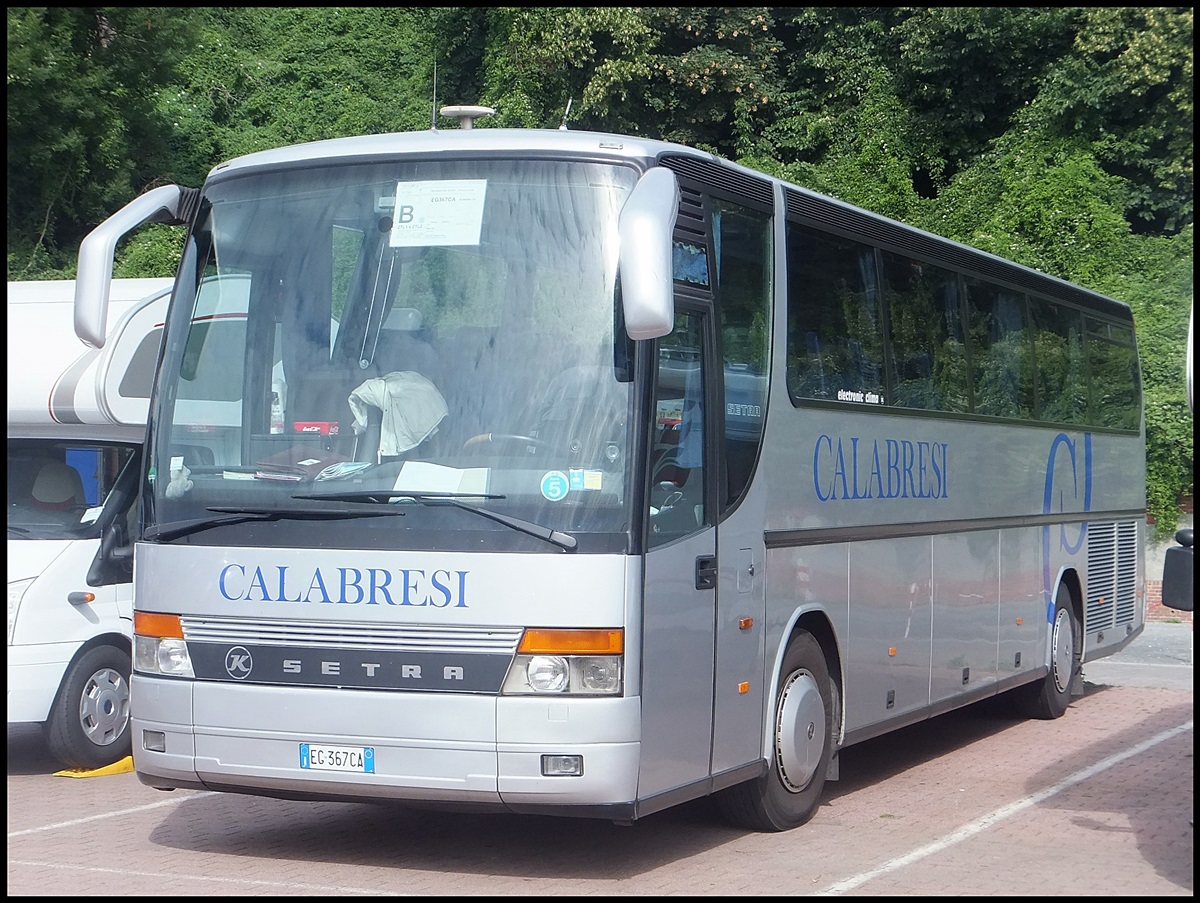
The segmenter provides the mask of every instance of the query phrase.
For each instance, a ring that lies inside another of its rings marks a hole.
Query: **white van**
[[[119,279],[112,282],[107,339],[103,349],[88,348],[75,335],[73,324],[74,281],[8,282],[8,722],[41,722],[51,752],[65,767],[92,770],[129,756],[129,685],[132,626],[132,558],[117,551],[129,545],[135,519],[150,386],[172,279]]]

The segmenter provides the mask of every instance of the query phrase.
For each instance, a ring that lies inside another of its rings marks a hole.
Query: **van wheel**
[[[1041,681],[1015,689],[1013,697],[1018,713],[1024,717],[1048,720],[1062,716],[1069,707],[1072,681],[1082,666],[1082,633],[1072,605],[1069,591],[1061,584],[1056,592],[1055,607],[1051,624],[1051,655],[1049,672]]]
[[[775,713],[772,747],[768,771],[762,777],[718,792],[714,797],[718,810],[732,824],[752,830],[778,832],[797,827],[809,821],[817,810],[826,780],[833,747],[833,692],[825,657],[817,640],[809,633],[801,631],[791,640],[784,656],[774,709]]]
[[[69,768],[89,770],[112,764],[131,754],[129,715],[131,661],[127,652],[112,646],[99,646],[86,651],[70,667],[60,688],[48,720],[43,726],[46,741],[55,757]]]

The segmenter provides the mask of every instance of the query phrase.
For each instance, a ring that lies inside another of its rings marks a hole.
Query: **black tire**
[[[1065,713],[1070,703],[1072,682],[1082,668],[1082,634],[1069,591],[1061,584],[1056,592],[1055,608],[1050,626],[1051,634],[1051,656],[1049,673],[1041,680],[1015,690],[1013,698],[1017,712],[1024,717],[1045,720],[1057,719]]]
[[[131,664],[129,655],[121,649],[111,646],[100,646],[88,650],[76,659],[67,672],[43,729],[46,741],[53,755],[68,768],[90,770],[112,764],[132,754],[129,720],[130,677]]]
[[[802,630],[793,637],[784,655],[774,709],[774,741],[767,773],[760,778],[719,791],[714,798],[718,809],[726,820],[739,827],[766,832],[779,832],[803,825],[816,813],[823,791],[834,746],[835,715],[834,694],[825,657],[817,639]]]

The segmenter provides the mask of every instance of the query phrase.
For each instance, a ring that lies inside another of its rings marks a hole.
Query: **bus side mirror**
[[[1177,610],[1190,612],[1194,610],[1193,591],[1193,529],[1187,528],[1178,531],[1175,537],[1179,545],[1169,548],[1165,554],[1162,587],[1162,602],[1164,606]]]
[[[673,282],[673,233],[679,205],[679,190],[675,173],[663,167],[654,167],[643,174],[621,211],[619,219],[619,268],[624,322],[629,337],[634,340],[659,338],[670,333],[674,325]]]
[[[198,191],[165,184],[134,199],[95,228],[84,238],[80,246],[75,284],[74,321],[76,335],[85,343],[95,348],[103,348],[106,339],[107,316],[115,249],[120,238],[138,226],[151,222],[177,225],[185,223],[190,207],[194,208]]]

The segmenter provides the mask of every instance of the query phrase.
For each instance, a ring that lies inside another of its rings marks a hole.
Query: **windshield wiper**
[[[209,507],[205,510],[225,515],[220,517],[192,519],[147,527],[142,538],[149,541],[166,541],[214,527],[250,521],[307,520],[349,519],[363,517],[402,516],[406,513],[402,510],[354,511],[319,509],[265,509],[238,507]]]
[[[407,490],[363,490],[341,493],[293,495],[296,499],[370,502],[388,504],[393,499],[407,499],[429,506],[450,506],[466,510],[554,544],[569,552],[577,547],[575,536],[531,522],[466,503],[461,499],[505,499],[504,495],[480,493],[457,493],[415,492]]]

